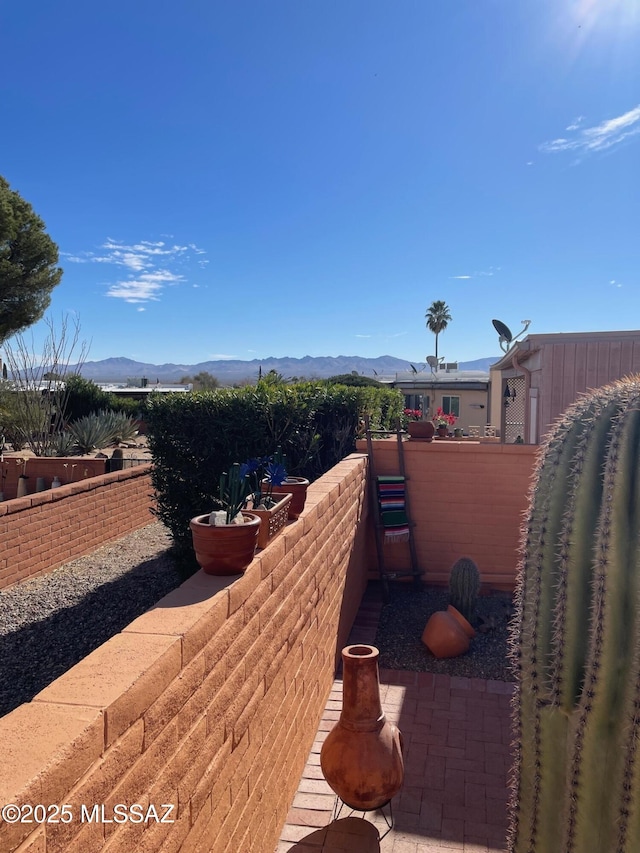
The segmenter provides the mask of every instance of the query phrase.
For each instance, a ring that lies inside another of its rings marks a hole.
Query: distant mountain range
[[[306,379],[327,378],[331,376],[355,372],[370,377],[387,377],[412,370],[410,362],[390,356],[382,356],[375,358],[366,358],[355,356],[321,357],[306,356],[302,358],[270,358],[247,361],[237,360],[213,360],[190,365],[169,363],[159,365],[141,362],[122,357],[110,358],[98,361],[87,361],[78,368],[71,366],[70,370],[81,373],[83,377],[99,382],[121,383],[129,379],[147,378],[149,382],[178,383],[183,377],[196,375],[201,372],[207,372],[215,376],[225,386],[244,380],[256,380],[261,369],[263,375],[273,370],[287,378],[297,377]],[[488,371],[490,365],[499,359],[495,357],[459,363],[459,369]]]

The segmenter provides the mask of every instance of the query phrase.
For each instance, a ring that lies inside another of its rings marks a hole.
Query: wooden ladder
[[[389,581],[404,577],[413,577],[415,585],[420,585],[423,573],[418,567],[418,563],[413,532],[414,524],[411,519],[407,484],[409,479],[406,475],[403,446],[403,432],[398,419],[395,431],[398,456],[398,474],[388,477],[376,475],[373,435],[389,435],[389,430],[371,430],[369,415],[365,415],[365,429],[369,462],[369,477],[371,505],[374,509],[375,538],[379,572],[383,587],[383,594],[386,602],[389,597]],[[385,545],[393,541],[393,524],[390,528],[388,521],[392,516],[402,530],[402,536],[406,527],[406,538],[402,540],[408,543],[411,569],[404,571],[388,571],[385,562]],[[381,503],[381,489],[389,488],[393,490],[394,483],[403,487],[403,510],[384,512]]]

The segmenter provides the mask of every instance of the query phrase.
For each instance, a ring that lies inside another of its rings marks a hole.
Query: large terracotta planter
[[[265,548],[270,540],[277,535],[287,522],[288,516],[289,505],[292,499],[292,494],[289,493],[280,495],[281,499],[270,509],[266,510],[262,510],[251,507],[250,511],[261,519],[261,523],[258,537],[257,546],[260,548]]]
[[[291,521],[297,519],[303,510],[305,505],[307,490],[310,483],[308,479],[300,477],[287,477],[285,481],[281,485],[272,487],[272,494],[281,494],[292,493],[292,498],[288,510],[288,517]]]
[[[428,621],[422,635],[422,641],[436,658],[446,658],[458,656],[468,651],[471,639],[475,636],[475,631],[470,624],[455,607],[449,605],[446,611],[439,611],[433,614]]]
[[[357,644],[342,649],[343,671],[343,706],[339,721],[326,738],[321,751],[320,759],[322,771],[329,785],[345,804],[354,809],[368,811],[383,807],[401,788],[404,775],[402,748],[402,736],[398,728],[387,720],[381,708],[378,675],[378,649],[369,645]]]
[[[208,524],[209,513],[190,519],[190,525],[196,558],[203,571],[208,574],[222,576],[238,574],[244,572],[253,559],[257,544],[261,524],[261,520],[256,514],[242,511],[246,523],[215,526]]]
[[[407,425],[407,430],[411,438],[411,439],[418,440],[432,441],[435,431],[435,425],[430,421],[410,421]]]

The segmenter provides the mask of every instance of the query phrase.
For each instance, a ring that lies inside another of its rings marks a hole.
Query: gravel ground
[[[0,591],[0,717],[28,700],[179,585],[184,579],[169,552],[172,537],[160,521],[154,523],[67,564],[46,575]],[[445,610],[448,603],[447,589],[423,586],[420,590],[409,584],[392,584],[390,602],[383,606],[375,642],[380,651],[380,666],[393,669],[423,671],[513,681],[507,658],[507,625],[511,612],[511,597],[503,594],[480,597],[474,624],[477,634],[468,653],[457,658],[437,660],[421,642],[422,632],[430,615],[437,610]]]
[[[48,575],[23,582],[0,592],[0,717],[32,698],[34,695],[145,611],[182,582],[183,578],[169,555],[172,540],[166,528],[158,521],[59,568]]]
[[[438,610],[446,610],[449,600],[448,590],[438,587],[423,586],[420,590],[409,584],[391,584],[389,603],[383,606],[376,636],[375,646],[380,650],[379,666],[386,668],[510,681],[514,680],[507,657],[507,645],[508,623],[512,613],[512,600],[510,595],[498,593],[479,597],[476,615],[471,622],[477,633],[471,644],[469,652],[456,658],[436,659],[421,641],[421,635],[431,614]]]

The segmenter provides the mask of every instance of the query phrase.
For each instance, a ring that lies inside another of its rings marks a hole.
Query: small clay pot
[[[446,658],[458,656],[468,651],[470,646],[470,641],[475,635],[475,631],[470,624],[455,607],[449,605],[446,611],[439,611],[433,614],[428,621],[422,635],[422,641],[436,658]]]

